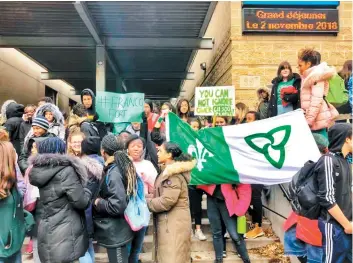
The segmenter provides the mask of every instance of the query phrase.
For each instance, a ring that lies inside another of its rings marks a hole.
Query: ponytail
[[[171,153],[172,157],[174,161],[185,162],[193,160],[193,157],[190,155],[186,153],[183,153],[179,145],[175,143],[167,142],[165,142],[164,145],[165,149],[167,153]]]

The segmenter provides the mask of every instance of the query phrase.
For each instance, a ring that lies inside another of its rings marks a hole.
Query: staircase
[[[213,263],[215,258],[213,246],[211,229],[209,221],[207,217],[206,204],[206,195],[204,195],[202,203],[203,213],[202,226],[202,230],[208,239],[205,241],[199,241],[198,239],[192,238],[191,251],[193,262],[204,263]],[[152,263],[153,237],[153,233],[154,227],[151,220],[146,236],[144,240],[143,251],[141,258],[142,263]],[[248,249],[259,248],[279,241],[277,237],[261,237],[256,239],[246,240],[246,245]],[[224,262],[234,263],[242,261],[236,253],[231,240],[227,239],[227,258],[224,259]],[[108,263],[108,259],[105,248],[99,246],[95,243],[96,263]],[[270,262],[270,258],[265,258],[259,255],[257,255],[249,251],[250,258],[252,263],[263,263]],[[264,218],[262,226],[265,231],[271,229],[271,223],[266,219]],[[23,263],[33,263],[32,256],[23,255]],[[25,239],[23,249],[28,242],[28,238]],[[195,228],[193,222],[193,229]],[[163,263],[169,263],[167,262],[160,262]]]

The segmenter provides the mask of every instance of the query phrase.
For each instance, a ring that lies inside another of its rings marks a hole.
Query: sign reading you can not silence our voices
[[[103,122],[115,123],[128,122],[142,122],[142,113],[144,109],[144,93],[127,93],[123,94],[110,92],[97,92],[96,101],[96,110],[99,115],[99,120]]]
[[[216,86],[214,87],[195,87],[195,115],[204,116],[235,116],[235,90],[233,86]]]
[[[339,32],[339,18],[337,9],[307,9],[285,8],[243,8],[243,33],[256,32],[263,32],[276,33],[280,32],[287,33],[318,33],[335,34]]]

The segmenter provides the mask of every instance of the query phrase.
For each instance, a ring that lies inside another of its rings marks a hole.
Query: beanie
[[[46,119],[45,117],[41,116],[37,116],[32,122],[32,127],[35,126],[37,126],[47,131],[49,128],[49,123]]]
[[[107,134],[102,140],[101,147],[108,155],[113,156],[116,151],[122,150],[118,143],[117,138],[112,134]]]
[[[89,155],[95,154],[99,154],[101,141],[100,137],[96,136],[89,136],[83,140],[81,146],[81,150],[82,154]]]

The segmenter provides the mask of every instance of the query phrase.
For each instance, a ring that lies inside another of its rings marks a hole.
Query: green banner
[[[99,115],[99,121],[112,123],[129,122],[142,122],[142,113],[144,110],[144,93],[127,93],[123,94],[110,92],[102,92],[98,91],[96,98],[96,110]]]

